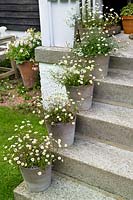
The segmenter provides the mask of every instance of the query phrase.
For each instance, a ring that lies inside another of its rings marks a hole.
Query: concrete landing
[[[115,51],[115,56],[124,57],[133,58],[133,40],[129,39],[129,34],[124,34],[123,32],[115,36],[117,40],[119,43],[119,49],[116,53]]]

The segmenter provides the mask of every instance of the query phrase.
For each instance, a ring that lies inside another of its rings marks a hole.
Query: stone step
[[[14,191],[15,200],[84,200],[125,200],[124,198],[116,196],[104,191],[99,189],[92,186],[90,186],[82,182],[80,182],[72,178],[56,173],[53,177],[52,184],[50,188],[44,192],[38,193],[30,193],[26,188],[26,186],[24,182],[17,187]]]
[[[121,69],[126,70],[133,70],[133,55],[132,57],[127,55],[128,56],[127,58],[124,54],[124,58],[123,56],[111,56],[110,59],[109,68]]]
[[[108,76],[104,79],[100,80],[100,79],[95,80],[94,95],[94,99],[96,99],[96,101],[103,102],[111,104],[115,104],[117,105],[129,107],[133,108],[133,73],[130,71],[125,70],[125,73],[124,70],[116,70],[111,69],[109,72]]]
[[[93,103],[92,107],[89,111],[85,112],[79,113],[77,117],[77,124],[76,131],[83,135],[87,135],[91,137],[99,138],[99,139],[111,141],[116,144],[120,144],[132,147],[133,149],[133,109],[126,108],[118,106],[114,106],[112,105],[94,102]]]
[[[90,138],[89,140],[82,139],[76,140],[73,146],[67,149],[60,150],[60,155],[63,157],[64,161],[63,163],[56,163],[55,170],[61,173],[77,179],[86,183],[100,188],[106,191],[122,196],[127,199],[132,200],[133,196],[133,152],[123,150],[113,146],[99,142],[94,139]]]

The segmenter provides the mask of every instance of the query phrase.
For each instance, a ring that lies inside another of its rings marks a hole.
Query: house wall
[[[0,0],[0,26],[6,26],[9,30],[24,31],[28,28],[31,27],[36,27],[39,31],[40,27],[39,12],[38,0]]]

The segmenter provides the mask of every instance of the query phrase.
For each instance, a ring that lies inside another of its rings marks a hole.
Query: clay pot
[[[28,168],[20,167],[20,170],[25,182],[26,182],[27,187],[30,192],[40,192],[44,191],[50,186],[51,182],[51,165],[49,166],[47,166],[45,170],[40,169],[37,167],[32,168]],[[39,173],[41,170],[42,174],[43,175],[38,175],[38,171]]]
[[[129,34],[133,33],[133,16],[122,16],[122,23],[124,31],[125,34]]]
[[[23,83],[25,87],[30,89],[31,87],[32,89],[35,84],[37,78],[38,70],[38,65],[36,65],[32,62],[28,61],[24,62],[23,64],[19,64],[17,65],[21,75],[23,82]]]

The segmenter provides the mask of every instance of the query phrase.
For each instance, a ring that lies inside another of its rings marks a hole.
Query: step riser
[[[133,58],[119,57],[111,56],[110,58],[110,62],[109,67],[112,68],[120,69],[127,70],[133,70]]]
[[[63,163],[59,163],[55,165],[54,169],[59,172],[61,173],[77,179],[86,183],[100,188],[104,190],[124,197],[130,200],[132,199],[133,195],[133,184],[131,180],[124,178],[106,171],[90,166],[79,161],[73,160],[66,157],[63,157],[64,161]]]
[[[113,84],[105,82],[100,82],[100,85],[96,84],[99,82],[97,80],[94,88],[94,97],[96,100],[97,101],[102,101],[102,100],[110,103],[111,101],[115,103],[115,102],[121,105],[122,107],[122,103],[125,107],[127,104],[127,107],[133,107],[133,87],[121,85]]]
[[[77,116],[77,121],[76,132],[77,132],[83,135],[90,137],[92,137],[100,139],[109,141],[114,143],[115,144],[120,144],[128,146],[133,147],[133,129],[115,124],[110,123],[105,121],[100,120],[87,117],[80,115]]]

